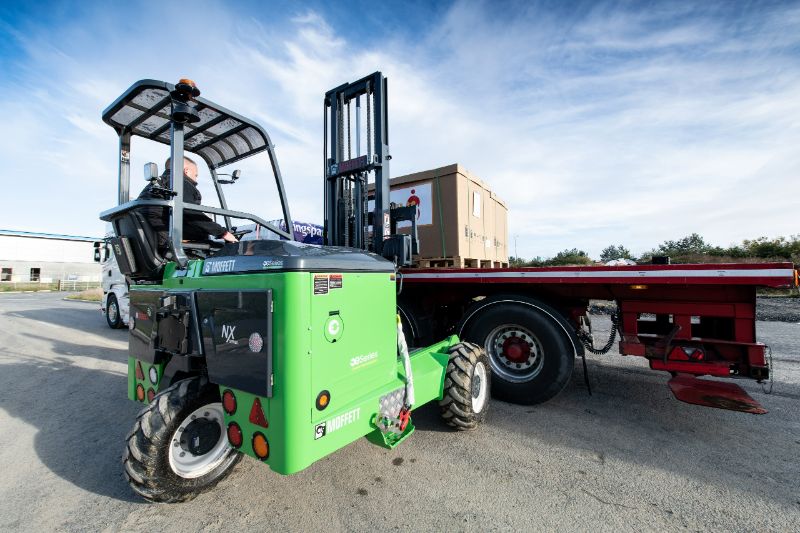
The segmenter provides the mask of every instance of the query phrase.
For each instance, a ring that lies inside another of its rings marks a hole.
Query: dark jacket
[[[208,240],[209,235],[218,238],[225,234],[228,230],[215,222],[206,215],[202,213],[184,210],[183,217],[183,239],[189,241],[200,242]],[[144,207],[140,209],[158,236],[158,247],[162,252],[168,248],[169,222],[169,208],[153,207]],[[183,199],[185,203],[200,205],[202,200],[201,194],[194,182],[184,175],[183,184]],[[149,183],[139,195],[138,199],[164,199],[153,191],[153,186]],[[165,172],[159,179],[158,186],[166,188],[169,183],[169,174]]]

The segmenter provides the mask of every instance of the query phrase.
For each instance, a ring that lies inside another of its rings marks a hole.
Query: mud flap
[[[675,397],[681,401],[692,404],[730,410],[755,414],[764,414],[769,412],[739,386],[733,383],[719,382],[699,379],[693,375],[685,374],[679,374],[669,380],[668,384]]]

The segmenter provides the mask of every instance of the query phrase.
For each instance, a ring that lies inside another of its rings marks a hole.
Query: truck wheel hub
[[[523,326],[516,324],[504,324],[495,328],[486,336],[485,349],[490,358],[492,372],[507,381],[514,383],[520,383],[529,381],[539,374],[543,365],[544,357],[544,351],[540,341],[533,333]]]
[[[503,354],[506,358],[515,363],[523,363],[527,361],[530,355],[530,347],[529,343],[518,337],[509,337],[503,344]]]

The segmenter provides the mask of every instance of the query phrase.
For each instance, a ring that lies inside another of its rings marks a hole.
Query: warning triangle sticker
[[[135,371],[135,373],[137,380],[144,380],[144,376],[141,363],[140,361],[137,361]]]
[[[268,423],[264,415],[261,403],[259,398],[255,398],[249,417],[249,421],[254,424],[258,425],[264,428],[268,428]]]

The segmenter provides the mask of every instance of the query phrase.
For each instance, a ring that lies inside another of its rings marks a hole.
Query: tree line
[[[577,248],[565,249],[551,258],[536,257],[529,260],[511,256],[509,260],[510,266],[545,266],[590,265],[598,261],[604,263],[618,259],[629,259],[641,264],[652,262],[652,258],[658,256],[668,256],[672,263],[709,263],[775,261],[790,261],[800,264],[800,235],[773,238],[761,237],[725,247],[716,246],[706,242],[702,236],[696,233],[676,240],[668,240],[637,257],[621,244],[612,244],[603,249],[596,261],[584,251]]]

